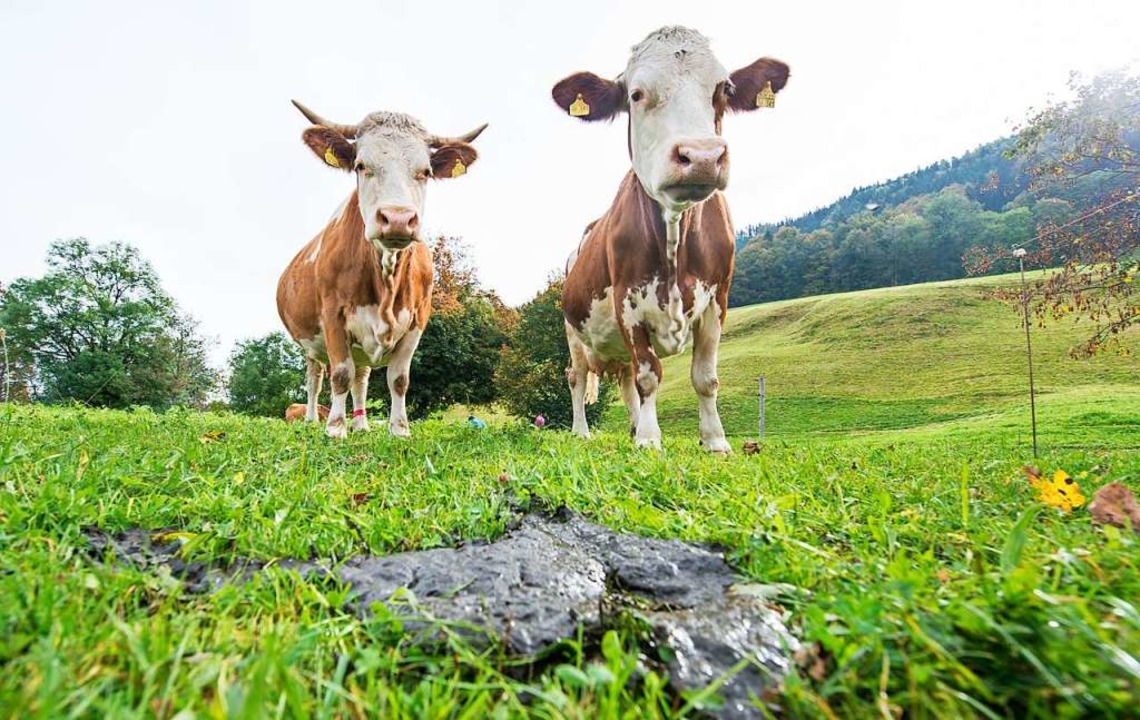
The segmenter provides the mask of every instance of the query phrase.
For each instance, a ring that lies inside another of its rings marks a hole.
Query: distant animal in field
[[[300,403],[296,403],[290,405],[286,410],[284,417],[286,422],[292,422],[305,420],[308,408],[306,404]],[[326,420],[330,411],[328,407],[323,405],[317,405],[317,414],[320,420]]]
[[[573,401],[573,433],[589,436],[584,404],[596,400],[598,375],[606,374],[617,377],[637,446],[660,447],[661,434],[655,405],[662,376],[660,358],[678,354],[692,341],[691,381],[699,399],[699,437],[706,451],[730,453],[716,403],[718,389],[717,358],[734,264],[735,234],[723,192],[729,180],[729,148],[721,134],[723,117],[728,111],[745,112],[774,105],[775,95],[788,83],[789,67],[779,60],[764,57],[730,74],[717,60],[704,36],[686,27],[664,27],[636,45],[624,71],[614,81],[583,71],[559,81],[551,92],[556,103],[570,115],[591,123],[628,114],[628,143],[631,165],[609,210],[591,224],[568,262],[562,300],[571,361],[566,373]]]
[[[294,340],[302,346],[306,359],[307,421],[317,421],[317,401],[326,367],[330,371],[332,398],[325,429],[329,436],[343,437],[347,435],[346,400],[351,389],[353,403],[352,430],[367,430],[366,407],[367,380],[373,367],[386,367],[391,398],[388,425],[391,435],[410,436],[406,405],[411,360],[430,316],[433,273],[431,250],[420,239],[421,218],[428,179],[459,178],[478,159],[471,142],[486,128],[486,124],[460,137],[442,137],[429,133],[417,119],[397,112],[372,112],[356,125],[343,125],[327,121],[294,100],[296,107],[315,125],[303,131],[303,141],[325,164],[354,175],[355,187],[324,228],[293,259],[279,280],[276,299],[279,315]]]

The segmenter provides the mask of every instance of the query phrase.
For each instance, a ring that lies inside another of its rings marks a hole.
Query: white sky
[[[556,80],[583,69],[611,78],[624,68],[630,46],[661,25],[688,24],[709,36],[720,62],[732,71],[766,54],[787,61],[793,73],[774,110],[727,117],[724,130],[734,157],[728,197],[738,226],[800,214],[866,185],[966,151],[1006,133],[1052,93],[1063,93],[1071,69],[1091,73],[1140,58],[1140,2],[1009,0],[815,2],[720,2],[713,0],[430,1],[406,2],[158,2],[5,0],[0,8],[0,135],[5,141],[0,188],[0,281],[43,273],[46,248],[55,239],[83,235],[98,243],[119,239],[136,246],[154,264],[167,290],[220,341],[213,357],[223,360],[233,341],[281,328],[274,304],[275,282],[287,262],[322,226],[352,187],[351,177],[324,167],[299,141],[306,122],[288,102],[296,97],[333,121],[352,123],[379,108],[409,112],[437,134],[460,134],[485,121],[491,126],[476,143],[482,156],[464,179],[430,184],[424,221],[428,230],[465,238],[483,283],[514,305],[528,300],[573,248],[585,224],[606,209],[627,166],[625,123],[585,124],[564,115],[549,98]]]

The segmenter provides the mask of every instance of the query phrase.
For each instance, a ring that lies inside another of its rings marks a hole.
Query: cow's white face
[[[356,175],[359,205],[365,230],[365,238],[379,249],[399,250],[419,238],[419,219],[423,213],[427,179],[432,175],[430,152],[423,139],[409,134],[373,132],[358,138],[353,168]]]
[[[726,142],[719,136],[714,96],[729,79],[728,73],[712,54],[705,39],[696,32],[677,30],[666,33],[656,33],[635,47],[623,77],[630,120],[629,135],[631,158],[635,173],[648,194],[666,209],[680,212],[705,199],[713,192],[727,187],[729,166]]]
[[[646,193],[670,215],[677,215],[727,186],[729,171],[728,146],[721,136],[721,118],[726,110],[747,111],[757,108],[757,95],[769,82],[774,93],[785,87],[789,68],[780,61],[764,57],[730,75],[713,55],[707,39],[697,31],[681,27],[665,27],[653,33],[634,47],[625,71],[617,80],[607,80],[588,72],[576,73],[557,83],[552,92],[555,102],[574,116],[587,121],[611,119],[623,110],[629,113],[629,148],[633,169]]]
[[[315,154],[331,166],[353,172],[357,181],[358,202],[364,227],[364,238],[381,251],[399,250],[420,239],[420,220],[424,207],[427,180],[432,177],[445,179],[461,176],[477,158],[476,150],[469,144],[486,126],[458,138],[439,138],[428,133],[417,120],[401,113],[377,112],[369,115],[355,127],[319,124],[306,130],[302,137]],[[318,115],[309,118],[321,122]]]

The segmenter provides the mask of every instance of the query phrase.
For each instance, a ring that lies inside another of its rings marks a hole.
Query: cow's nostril
[[[683,153],[678,153],[678,161],[682,166],[686,166],[691,164],[691,160],[687,155]]]

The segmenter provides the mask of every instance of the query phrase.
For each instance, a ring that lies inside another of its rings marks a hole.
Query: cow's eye
[[[363,163],[361,162],[357,162],[354,167],[355,172],[359,173],[364,171],[365,167]]]
[[[630,96],[630,100],[635,103],[640,102],[644,97],[644,93],[641,89],[637,89],[632,92]]]
[[[432,172],[430,168],[425,168],[417,172],[416,176],[417,180],[422,181],[427,179],[432,176]]]
[[[736,93],[736,88],[734,84],[730,82],[726,82],[724,88],[724,93],[727,98],[732,98]]]

